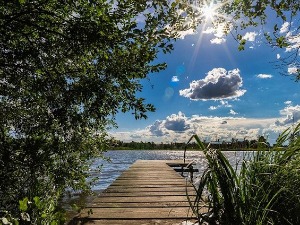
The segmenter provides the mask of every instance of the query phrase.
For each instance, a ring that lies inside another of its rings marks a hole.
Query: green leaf
[[[19,201],[19,209],[24,212],[25,211],[28,209],[28,199],[26,196],[24,199]]]
[[[278,38],[277,37],[276,42],[280,48],[287,47],[288,46],[288,42],[287,44],[286,40],[284,36],[282,36]]]
[[[238,48],[239,52],[240,51],[246,50],[245,49],[244,45],[239,45]]]
[[[242,35],[238,34],[237,36],[237,40],[241,40],[242,39]]]
[[[57,221],[53,221],[52,220],[51,225],[58,225],[58,222]]]
[[[39,197],[37,196],[36,195],[33,199],[35,204],[38,209],[39,209],[43,208],[41,206],[41,202]]]

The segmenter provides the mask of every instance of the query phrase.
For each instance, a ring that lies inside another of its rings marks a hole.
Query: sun
[[[201,9],[202,13],[202,15],[205,19],[207,21],[213,21],[215,16],[217,15],[216,9],[217,9],[215,5],[212,2],[208,5],[204,5]]]

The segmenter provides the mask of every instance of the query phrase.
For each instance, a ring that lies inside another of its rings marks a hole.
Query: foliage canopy
[[[137,92],[143,90],[139,80],[146,78],[147,74],[160,71],[167,66],[163,63],[153,63],[159,52],[169,53],[173,48],[170,41],[177,38],[177,33],[165,28],[172,23],[173,28],[180,24],[176,3],[170,7],[166,0],[137,2],[133,0],[107,1],[69,1],[43,0],[39,1],[15,0],[13,1],[1,1],[0,6],[0,163],[0,210],[9,210],[15,215],[23,209],[18,208],[19,201],[26,197],[30,203],[37,196],[46,201],[56,200],[66,188],[81,189],[87,188],[86,181],[89,160],[101,155],[101,151],[105,148],[106,129],[114,124],[114,117],[118,111],[124,112],[131,111],[137,119],[146,118],[147,111],[154,111],[154,106],[145,102],[145,99],[136,96]],[[37,214],[35,218],[44,218]]]

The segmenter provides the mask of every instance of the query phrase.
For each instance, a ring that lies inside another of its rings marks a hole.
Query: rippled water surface
[[[100,177],[99,181],[92,187],[93,190],[98,191],[102,191],[108,187],[123,171],[129,168],[129,166],[139,159],[146,160],[162,160],[183,159],[183,151],[157,150],[111,150],[113,151],[108,151],[103,155],[111,160],[107,161],[102,159],[96,159],[91,169],[91,178]],[[196,163],[195,167],[199,169],[200,173],[204,169],[206,164],[202,152],[198,151],[187,151],[186,156],[186,160],[194,160]],[[224,154],[228,157],[232,165],[236,165],[243,158],[244,152],[225,152]],[[100,175],[96,170],[97,167],[101,167]]]

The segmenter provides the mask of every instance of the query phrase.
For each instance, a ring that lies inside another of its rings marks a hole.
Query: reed
[[[228,160],[221,151],[214,149],[206,148],[196,134],[190,139],[195,139],[198,145],[203,151],[207,161],[208,165],[201,177],[200,182],[195,185],[197,196],[193,202],[188,196],[191,208],[198,218],[199,224],[220,225],[255,225],[278,224],[283,225],[300,224],[300,139],[298,136],[300,129],[300,124],[294,129],[287,129],[278,139],[276,145],[272,149],[257,151],[245,156],[238,167],[230,164]],[[281,147],[285,142],[289,142],[288,147]]]

